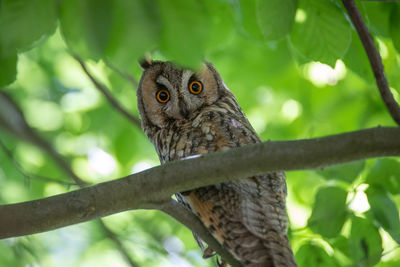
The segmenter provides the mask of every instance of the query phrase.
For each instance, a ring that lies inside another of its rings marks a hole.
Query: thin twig
[[[376,81],[381,97],[394,121],[400,126],[400,107],[394,98],[389,88],[387,80],[384,73],[384,69],[380,55],[374,44],[373,38],[369,32],[357,7],[354,0],[342,0],[343,4],[347,11],[353,24],[355,27],[362,42],[369,59]]]
[[[0,126],[2,126],[16,136],[37,146],[48,153],[52,158],[61,168],[66,174],[72,178],[77,185],[84,186],[88,184],[82,180],[72,171],[70,167],[59,153],[45,140],[38,135],[35,130],[30,127],[27,122],[21,109],[11,97],[5,92],[0,92],[0,102],[1,106],[0,113]]]
[[[90,73],[85,64],[78,56],[74,55],[72,56],[78,61],[81,66],[83,70],[96,87],[105,97],[112,106],[119,112],[135,125],[140,128],[141,126],[140,120],[134,116],[123,107],[120,104],[110,93],[108,89],[104,85],[97,81],[91,73]]]
[[[0,138],[0,147],[4,154],[8,157],[15,167],[24,177],[34,179],[45,182],[53,182],[69,186],[76,185],[78,184],[74,183],[73,183],[62,180],[57,179],[39,175],[27,172],[19,163],[15,158],[13,154],[2,141]]]
[[[103,229],[108,238],[112,240],[117,247],[120,252],[124,258],[129,264],[132,267],[138,266],[138,264],[133,261],[133,260],[124,246],[115,233],[106,225],[102,219],[99,219],[98,221]]]
[[[12,118],[19,119],[18,124],[23,130],[23,134],[16,132],[18,130],[14,128],[7,128],[11,131],[17,136],[23,138],[33,144],[40,148],[50,155],[55,162],[70,178],[74,180],[77,185],[82,188],[89,184],[82,180],[76,175],[67,161],[53,148],[51,144],[44,139],[33,129],[28,125],[25,119],[24,115],[18,105],[14,102],[10,96],[1,91],[0,96],[4,102],[2,104],[7,104],[8,110],[8,114],[16,113],[19,115]],[[130,257],[128,252],[123,246],[123,244],[119,241],[117,236],[99,219],[101,225],[104,231],[110,239],[110,240],[114,242],[118,250],[127,261],[131,267],[134,267],[138,265],[132,264],[134,261]]]
[[[107,66],[108,67],[115,72],[121,77],[126,80],[130,82],[132,86],[135,90],[138,88],[138,84],[139,84],[137,80],[131,75],[125,72],[123,72],[120,70],[110,62],[109,61],[105,61],[105,63]]]
[[[197,234],[216,252],[226,261],[233,267],[239,267],[243,265],[239,262],[211,235],[208,229],[206,229],[202,223],[194,213],[190,211],[181,204],[176,201],[171,199],[171,201],[166,203],[162,205],[161,210],[165,213],[169,215],[179,222],[183,224]]]

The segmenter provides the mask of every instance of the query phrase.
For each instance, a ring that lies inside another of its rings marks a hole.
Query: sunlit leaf
[[[3,266],[23,266],[23,264],[22,263],[18,261],[18,259],[15,255],[12,250],[12,247],[8,246],[6,243],[0,242],[0,265]]]
[[[237,5],[235,5],[236,11],[238,15],[239,20],[239,24],[245,32],[246,33],[253,38],[254,38],[258,40],[263,40],[263,34],[259,25],[257,18],[257,0],[239,0]]]
[[[333,179],[342,180],[350,183],[356,179],[363,170],[365,166],[365,161],[358,161],[350,163],[335,166],[331,167],[325,168],[322,170],[318,170],[317,173],[327,179]]]
[[[109,56],[112,63],[128,67],[133,64],[137,64],[138,59],[144,56],[145,52],[150,51],[156,47],[158,40],[161,26],[158,14],[158,8],[155,1],[143,0],[119,0],[114,2],[116,3],[113,12],[113,16],[114,20],[112,26],[106,53]]]
[[[318,61],[325,63],[334,67],[336,60],[343,57],[347,51],[351,41],[351,29],[349,23],[346,19],[344,14],[341,9],[330,0],[323,1],[317,0],[305,0],[299,2],[299,9],[303,10],[305,14],[304,21],[295,21],[291,34],[291,40],[296,49],[303,55],[310,60]]]
[[[257,12],[257,18],[263,35],[266,40],[279,40],[286,36],[290,31],[292,27],[295,15],[296,9],[296,4],[297,4],[295,0],[258,0],[256,8]]]
[[[98,59],[103,56],[109,41],[112,24],[114,20],[113,14],[114,6],[112,1],[104,0],[89,0],[85,1],[75,0],[69,0],[67,1],[63,1],[60,7],[60,20],[62,32],[66,42],[71,49],[81,57],[88,57]]]
[[[371,206],[371,210],[375,218],[379,223],[392,237],[396,242],[400,243],[400,225],[398,208],[394,202],[382,188],[370,186],[366,192],[370,206]]]
[[[330,243],[334,249],[338,250],[348,257],[352,257],[351,256],[349,249],[349,243],[348,238],[342,235],[339,235],[330,242]]]
[[[346,202],[347,192],[343,189],[339,187],[322,187],[317,193],[314,204],[313,208],[312,213],[308,221],[308,225],[311,229],[313,231],[320,234],[325,237],[331,238],[337,236],[340,232],[343,225],[348,216],[346,206]]]
[[[393,3],[385,3],[378,1],[363,1],[360,6],[360,10],[364,15],[365,22],[369,30],[372,34],[385,37],[389,37],[389,14],[393,7]]]
[[[378,230],[369,220],[358,217],[353,217],[352,220],[351,230],[349,240],[349,246],[351,253],[355,263],[359,266],[372,266],[378,262],[379,262],[382,252],[382,240]]]
[[[201,5],[198,1],[192,0],[184,0],[168,1],[158,0],[161,22],[163,26],[161,32],[160,48],[163,53],[184,65],[192,67],[198,67],[202,59],[205,47],[208,37],[208,31],[210,24],[207,16],[205,7]]]
[[[335,259],[327,254],[327,253],[324,249],[317,245],[315,244],[309,243],[301,246],[297,252],[295,256],[296,260],[298,266],[307,266],[312,267],[325,266],[330,267],[339,266]]]
[[[0,2],[1,6],[0,11],[0,57],[6,58],[15,56],[16,51],[23,51],[29,49],[35,41],[37,41],[42,37],[48,35],[54,31],[56,26],[56,3],[52,0],[33,0],[29,1],[21,0],[4,0]]]
[[[175,0],[0,0],[0,76],[0,88],[6,91],[20,107],[31,126],[54,147],[83,179],[94,182],[115,179],[159,164],[156,151],[141,129],[128,121],[103,97],[70,56],[67,47],[83,58],[100,59],[98,63],[86,62],[92,73],[110,89],[110,93],[131,113],[138,115],[135,91],[125,77],[103,63],[108,61],[138,81],[142,72],[136,61],[148,50],[155,59],[163,59],[194,67],[202,60],[208,60],[214,65],[237,100],[262,140],[291,140],[323,136],[381,125],[394,125],[377,91],[365,52],[340,0]],[[378,262],[384,246],[386,255],[378,267],[399,266],[392,238],[398,241],[398,196],[389,195],[400,193],[400,162],[398,158],[376,160],[367,174],[363,162],[340,165],[320,171],[308,170],[287,172],[288,199],[287,206],[291,229],[288,236],[297,258],[298,266],[368,266]],[[101,225],[95,221],[31,236],[0,241],[0,266],[45,266],[54,264],[68,266],[126,266],[124,259]],[[139,266],[173,266],[181,264],[195,266],[215,266],[215,260],[205,261],[189,229],[158,211],[141,210],[107,217],[103,220]],[[22,142],[19,136],[29,140],[30,132],[23,127],[15,134],[16,114],[2,102],[0,106],[0,128],[0,141],[10,149],[11,157],[0,148],[0,203],[12,203],[41,198],[76,189],[59,183],[70,179],[50,155]],[[398,3],[372,3],[368,1],[356,1],[357,5],[382,53],[386,74],[395,97],[400,88],[399,63],[394,51],[395,39],[389,35],[390,14]],[[332,69],[320,64],[297,64],[318,60],[331,64],[341,57],[347,68]],[[98,175],[99,166],[106,166],[113,161],[113,173],[104,177]],[[364,219],[350,217],[352,212],[359,214],[366,203],[364,188],[372,207],[360,215]],[[17,80],[13,84],[17,55],[19,60]],[[348,210],[346,198],[356,192]],[[325,82],[321,87],[315,85],[318,78]],[[45,102],[53,108],[33,104]],[[52,35],[58,19],[60,28]],[[101,152],[104,157],[92,159]]]
[[[352,32],[352,41],[347,52],[343,58],[343,60],[347,67],[368,82],[373,82],[374,78],[370,63],[364,48],[356,31],[354,29]]]
[[[381,159],[377,159],[374,165],[368,174],[366,178],[366,182],[373,185],[379,185],[383,187],[391,193],[396,194],[400,193],[400,183],[399,179],[400,175],[400,163],[397,159],[383,158]]]
[[[211,25],[209,29],[208,38],[207,48],[212,49],[210,50],[218,49],[227,45],[231,41],[233,33],[235,28],[234,22],[234,14],[232,5],[230,3],[223,1],[207,0],[203,0],[203,3],[209,18]]]
[[[392,39],[393,44],[394,46],[400,54],[400,5],[395,5],[392,10],[390,14],[390,21],[389,30],[390,36]]]
[[[17,57],[15,54],[8,57],[1,57],[0,55],[0,86],[4,86],[9,84],[13,82],[15,80],[16,76],[16,71]]]

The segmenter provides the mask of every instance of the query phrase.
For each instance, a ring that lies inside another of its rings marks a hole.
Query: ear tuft
[[[152,60],[150,56],[148,55],[146,55],[143,59],[139,60],[139,63],[140,65],[144,70],[148,68],[152,65]]]

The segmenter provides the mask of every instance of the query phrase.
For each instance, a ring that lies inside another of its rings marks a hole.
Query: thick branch
[[[42,199],[21,203],[0,206],[0,238],[24,235],[46,231],[132,209],[151,208],[161,209],[163,203],[167,202],[173,193],[185,191],[204,186],[278,170],[290,170],[315,169],[352,161],[375,157],[392,156],[400,156],[400,128],[378,128],[369,129],[320,138],[291,141],[266,142],[204,155],[197,158],[172,162],[121,179],[103,183],[71,192]]]
[[[366,26],[360,13],[355,4],[354,0],[342,0],[343,4],[347,11],[353,24],[354,25],[363,44],[365,50],[367,54],[375,77],[378,88],[382,98],[390,114],[395,122],[400,126],[400,107],[394,98],[389,88],[387,80],[384,73],[384,69],[381,58],[374,44],[373,39]]]
[[[2,126],[9,131],[19,137],[35,145],[43,150],[51,156],[55,162],[78,186],[82,187],[88,185],[76,175],[69,164],[53,147],[49,142],[44,139],[33,129],[28,125],[22,112],[15,102],[5,92],[0,92],[0,104],[3,104],[0,109],[0,126]],[[100,220],[99,221],[100,225],[109,239],[113,241],[122,255],[132,267],[137,266],[123,245],[115,234]],[[11,154],[0,140],[0,145],[21,172],[25,175],[27,174],[20,165],[16,162]],[[43,179],[48,178],[35,175],[34,177]]]
[[[96,87],[104,96],[112,106],[126,118],[134,124],[140,128],[141,126],[140,120],[134,116],[123,107],[120,104],[110,93],[108,89],[94,78],[94,76],[90,73],[85,64],[78,56],[74,55],[74,58],[78,61],[82,68],[85,73],[93,83]]]

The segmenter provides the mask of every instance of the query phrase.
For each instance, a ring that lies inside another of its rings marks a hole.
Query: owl
[[[141,64],[144,69],[137,92],[138,106],[142,122],[142,129],[153,144],[162,164],[196,155],[214,152],[261,142],[240,107],[234,96],[224,83],[220,75],[212,64],[205,62],[198,71],[183,69],[169,62],[147,60]],[[233,181],[195,189],[177,194],[177,199],[195,213],[210,232],[232,255],[246,267],[277,266],[297,266],[286,235],[288,222],[286,211],[285,200],[287,192],[284,172],[272,172],[264,175],[248,177]],[[210,254],[208,248],[206,256]]]

